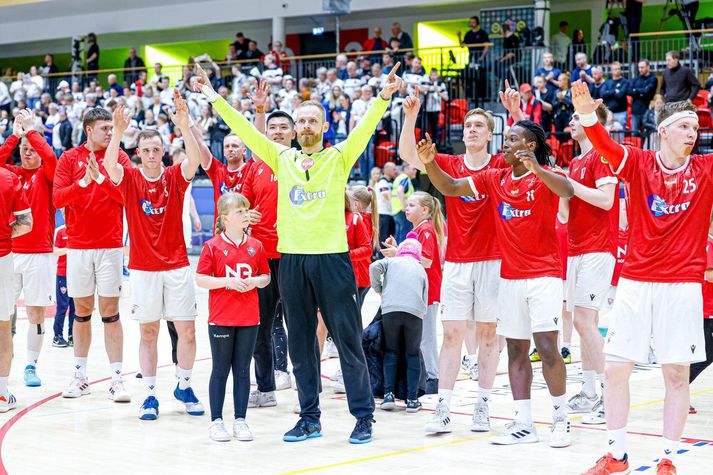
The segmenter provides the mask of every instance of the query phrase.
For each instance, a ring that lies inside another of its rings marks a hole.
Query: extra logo
[[[326,198],[327,194],[325,190],[310,192],[306,191],[302,186],[296,185],[290,190],[289,197],[290,200],[294,205],[299,206],[307,202]]]
[[[517,209],[513,207],[509,204],[505,202],[501,202],[498,207],[498,211],[502,219],[509,220],[517,218],[521,218],[530,216],[532,212],[531,210],[523,210]]]
[[[232,188],[228,187],[225,182],[221,182],[219,190],[220,188],[221,195],[226,193],[235,191],[238,192],[242,186],[239,184]]]
[[[649,208],[654,217],[658,217],[677,214],[686,211],[692,203],[689,201],[677,204],[667,204],[665,200],[656,194],[648,196],[648,202]]]
[[[140,202],[142,210],[147,216],[164,214],[166,208],[165,206],[161,207],[154,208],[151,202],[147,200],[141,200]]]

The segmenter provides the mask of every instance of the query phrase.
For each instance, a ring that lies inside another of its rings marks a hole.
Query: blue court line
[[[653,468],[653,466],[643,465],[633,470],[636,471],[642,472]],[[692,446],[697,447],[708,445],[713,445],[711,443],[704,441],[698,441],[700,442],[693,443]],[[691,451],[688,449],[679,449],[677,452],[678,456],[684,454]],[[657,464],[660,459],[657,458],[653,462]],[[691,443],[689,442],[683,442],[686,443]]]

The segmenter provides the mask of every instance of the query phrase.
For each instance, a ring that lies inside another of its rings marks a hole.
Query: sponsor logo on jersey
[[[254,257],[256,253],[256,249],[253,247],[248,247],[247,250],[248,254],[252,257]]]
[[[313,192],[309,192],[305,190],[302,186],[296,185],[290,190],[289,196],[290,200],[293,204],[298,206],[303,204],[306,202],[313,201],[319,199],[325,199],[327,195],[327,191],[323,190]]]
[[[221,195],[226,193],[235,191],[236,192],[240,190],[240,183],[235,186],[231,188],[227,186],[225,182],[221,182],[220,185],[220,191]]]
[[[487,195],[481,194],[477,194],[473,196],[460,196],[459,199],[464,202],[469,203],[473,203],[481,201],[487,199]]]
[[[505,202],[501,202],[498,207],[498,211],[502,219],[509,220],[517,218],[521,218],[530,216],[532,212],[531,210],[523,210],[517,209],[513,207],[509,204]]]
[[[691,203],[690,201],[676,204],[667,204],[665,200],[656,194],[648,196],[648,203],[651,213],[656,217],[677,214],[686,211],[689,207]]]
[[[150,201],[146,200],[141,200],[140,204],[143,211],[147,216],[155,215],[159,215],[164,213],[166,209],[166,206],[160,207],[154,207]]]

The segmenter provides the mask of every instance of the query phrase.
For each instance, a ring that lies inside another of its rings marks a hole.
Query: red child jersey
[[[497,259],[501,259],[501,253],[494,230],[495,224],[495,217],[489,208],[489,197],[483,193],[472,196],[457,197],[445,196],[446,211],[448,216],[447,225],[448,241],[446,247],[445,260],[449,262],[476,262]],[[435,158],[437,164],[448,174],[455,178],[461,178],[475,175],[493,168],[505,168],[507,165],[500,154],[491,157],[487,163],[476,169],[472,168],[466,163],[464,155],[455,155],[437,154]]]
[[[708,318],[713,319],[713,283],[706,280],[703,285],[704,307],[704,318]],[[709,270],[713,270],[713,235],[708,235],[706,250],[707,258],[706,269]]]
[[[217,203],[219,198],[224,194],[228,192],[240,192],[245,179],[253,161],[249,160],[236,170],[229,170],[227,165],[216,158],[212,157],[211,166],[205,171],[211,181],[213,187],[215,208],[214,215],[214,221],[217,221]]]
[[[371,261],[372,247],[366,222],[359,213],[355,213],[347,211],[345,215],[347,240],[349,248],[350,257],[354,270],[357,286],[359,288],[370,287],[370,282],[369,268]]]
[[[705,245],[713,203],[713,155],[690,155],[682,166],[674,170],[668,169],[663,163],[658,153],[652,150],[641,150],[626,145],[625,154],[617,172],[627,183],[630,248],[620,276],[633,280],[651,282],[701,282],[706,263]]]
[[[56,210],[52,202],[52,187],[57,161],[56,155],[43,136],[33,130],[25,135],[30,144],[42,160],[42,164],[37,169],[27,169],[9,164],[3,166],[18,176],[22,187],[23,196],[32,209],[33,225],[31,232],[13,239],[12,244],[14,253],[52,253],[53,236],[55,225],[55,216]],[[18,137],[12,134],[0,148],[0,163],[5,163],[19,142]]]
[[[205,243],[197,266],[196,273],[220,278],[227,277],[239,277],[243,279],[260,275],[270,274],[267,258],[262,245],[259,241],[246,235],[239,244],[234,243],[222,232]],[[258,325],[260,320],[257,288],[246,292],[223,288],[209,290],[209,324],[224,326],[251,326]]]
[[[555,226],[560,258],[562,265],[562,279],[566,281],[567,275],[568,254],[569,246],[569,242],[568,223],[562,223],[558,217],[555,222]]]
[[[161,175],[155,179],[149,179],[143,173],[141,168],[124,168],[124,174],[121,181],[116,186],[123,197],[130,240],[130,255],[129,268],[144,271],[165,271],[189,266],[183,232],[183,204],[186,190],[190,182],[183,177],[180,165],[174,165],[163,169]]]
[[[611,284],[613,286],[617,286],[625,259],[627,253],[629,233],[628,229],[618,229],[618,240],[615,267],[613,273]]]
[[[123,247],[122,237],[123,231],[123,208],[120,194],[111,184],[103,165],[105,150],[94,152],[104,179],[100,185],[93,181],[84,189],[78,183],[84,177],[90,151],[83,144],[63,153],[59,160],[56,171],[53,190],[53,202],[56,208],[65,208],[65,214],[68,238],[68,247],[72,249],[103,249]],[[118,163],[125,167],[130,167],[129,157],[123,150],[119,150]]]
[[[59,248],[67,248],[67,237],[66,226],[62,226],[57,229],[54,242],[54,247]],[[65,255],[59,256],[57,260],[57,276],[66,276],[66,253]]]
[[[511,168],[505,169],[489,170],[468,178],[475,194],[487,194],[490,198],[491,209],[496,212],[495,227],[502,254],[501,277],[507,279],[525,279],[552,276],[550,277],[562,278],[562,268],[555,228],[557,217],[559,197],[531,172],[515,178]]]
[[[4,257],[10,253],[12,248],[12,229],[11,225],[15,220],[15,216],[31,212],[30,206],[23,195],[20,182],[17,176],[4,168],[0,168],[0,216],[5,216],[0,221],[0,257]]]
[[[440,297],[442,277],[442,268],[437,236],[431,221],[423,221],[412,230],[418,235],[417,240],[422,244],[422,257],[432,261],[431,266],[425,269],[428,280],[428,305],[435,303],[440,302]]]
[[[281,254],[277,253],[278,238],[276,226],[278,190],[277,177],[269,166],[261,160],[251,160],[249,168],[245,175],[240,191],[248,200],[252,209],[259,207],[258,211],[263,215],[259,223],[251,227],[251,236],[262,243],[268,258],[279,258]]]
[[[608,252],[615,255],[617,246],[619,217],[618,190],[616,186],[612,192],[614,199],[612,208],[608,211],[590,204],[575,195],[569,199],[569,218],[568,222],[569,244],[568,256],[576,256],[589,253]],[[571,162],[569,168],[569,178],[588,188],[595,189],[608,184],[618,184],[618,180],[614,175],[605,159],[595,150],[591,150],[585,154],[574,158]]]

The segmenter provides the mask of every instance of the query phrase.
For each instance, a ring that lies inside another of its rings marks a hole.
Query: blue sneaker
[[[31,387],[37,387],[41,386],[41,381],[36,374],[36,369],[34,365],[27,365],[24,371],[24,381],[26,386]]]
[[[198,416],[205,414],[204,408],[202,404],[197,398],[194,393],[191,387],[181,390],[178,385],[174,391],[174,397],[178,400],[184,403],[186,411],[190,415]]]
[[[309,438],[316,438],[321,437],[321,425],[317,422],[310,422],[303,418],[301,418],[295,426],[294,428],[284,434],[283,439],[286,442],[296,442],[303,441]]]
[[[158,416],[159,410],[159,404],[157,399],[153,396],[148,396],[143,403],[140,409],[139,419],[144,420],[156,420]]]
[[[123,266],[123,268],[122,272],[123,276],[128,277],[130,276],[130,272],[128,268],[129,267]]]
[[[348,441],[353,444],[363,444],[371,442],[372,438],[372,423],[375,422],[372,416],[366,416],[358,419],[354,429]]]

